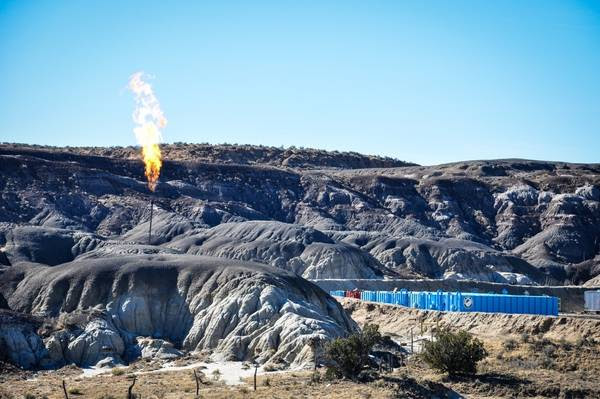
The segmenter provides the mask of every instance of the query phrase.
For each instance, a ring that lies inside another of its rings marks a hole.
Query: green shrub
[[[442,372],[446,372],[450,375],[465,374],[472,374],[476,372],[476,366],[479,361],[485,358],[488,354],[484,347],[482,342],[465,331],[461,331],[454,333],[447,328],[443,328],[436,331],[434,341],[425,341],[421,358],[431,367]]]
[[[355,333],[346,338],[338,338],[329,343],[326,347],[325,355],[327,359],[331,361],[332,365],[328,368],[327,373],[330,377],[335,376],[339,378],[345,377],[353,380],[357,378],[364,367],[369,365],[369,354],[375,344],[381,340],[381,336],[378,325],[372,324],[367,324],[361,332]]]
[[[111,371],[112,375],[117,376],[119,376],[125,374],[125,370],[126,369],[122,368],[114,367],[116,368],[112,368]]]

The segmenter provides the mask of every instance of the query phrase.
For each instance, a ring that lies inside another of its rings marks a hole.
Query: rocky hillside
[[[11,361],[25,368],[58,367],[71,362],[82,366],[126,363],[139,358],[168,359],[198,352],[219,359],[256,360],[281,367],[311,363],[311,340],[344,336],[357,327],[336,301],[307,279],[372,279],[396,278],[462,280],[528,285],[575,283],[595,286],[600,274],[600,166],[516,160],[481,161],[426,167],[389,159],[326,151],[242,146],[175,145],[164,146],[165,161],[156,193],[150,194],[144,179],[143,166],[135,148],[58,148],[0,144],[0,352]],[[152,236],[148,236],[150,209],[153,213]]]
[[[166,159],[177,161],[189,161],[209,163],[255,165],[265,165],[311,169],[326,167],[342,169],[356,169],[361,168],[413,166],[417,164],[386,157],[364,155],[354,152],[332,152],[316,149],[291,147],[286,149],[274,147],[231,144],[214,145],[202,144],[175,143],[161,145],[161,152]],[[140,148],[136,147],[65,147],[61,148],[33,145],[4,143],[0,144],[5,152],[21,153],[25,151],[56,151],[66,154],[72,154],[138,160]]]
[[[312,338],[328,339],[345,335],[356,328],[337,302],[314,285],[292,273],[261,264],[187,255],[139,255],[118,258],[82,259],[52,267],[23,263],[12,267],[0,276],[0,289],[8,298],[8,305],[13,311],[0,311],[0,349],[13,362],[25,368],[55,368],[71,363],[82,366],[122,364],[140,358],[176,358],[188,351],[212,354],[213,359],[251,360],[283,366],[297,366],[312,361],[309,342]]]
[[[476,161],[434,166],[416,166],[394,160],[325,151],[244,146],[174,145],[164,146],[165,162],[156,194],[150,196],[143,178],[143,167],[135,148],[57,148],[0,144],[0,246],[0,263],[11,265],[24,261],[55,265],[86,257],[132,254],[189,254],[258,261],[291,271],[307,278],[379,278],[384,277],[461,279],[524,284],[582,284],[600,274],[600,164],[589,165],[517,160]],[[152,245],[148,245],[149,198],[155,199]]]

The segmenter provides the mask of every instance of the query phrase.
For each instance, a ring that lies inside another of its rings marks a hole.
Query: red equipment
[[[345,291],[345,297],[353,298],[356,299],[360,299],[361,297],[360,293],[361,294],[359,290],[355,289],[356,290],[349,290]]]

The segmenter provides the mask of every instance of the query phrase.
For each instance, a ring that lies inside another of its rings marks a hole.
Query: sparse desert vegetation
[[[459,394],[474,398],[534,397],[543,398],[567,397],[572,398],[587,398],[600,396],[600,386],[595,378],[600,372],[600,364],[596,361],[600,355],[600,343],[589,340],[576,344],[534,338],[526,342],[518,339],[518,345],[508,344],[512,349],[506,349],[506,342],[517,338],[502,338],[482,340],[490,355],[480,362],[477,372],[471,375],[461,375],[451,376],[431,368],[418,356],[409,358],[404,366],[390,371],[374,372],[371,379],[361,382],[350,379],[327,379],[325,368],[319,368],[316,372],[302,371],[267,373],[258,376],[257,390],[253,391],[251,377],[244,379],[242,385],[227,385],[223,382],[210,380],[200,386],[200,397],[232,399],[243,398],[286,398],[311,397],[336,398],[419,398],[435,396],[442,397]],[[38,372],[33,382],[19,377],[9,378],[2,376],[1,397],[19,399],[28,394],[30,398],[62,399],[61,379],[66,379],[69,392],[76,390],[81,393],[75,396],[94,398],[124,398],[131,383],[131,374],[117,375],[110,373],[92,377],[83,377],[75,368],[53,372]],[[195,393],[195,381],[191,370],[138,374],[134,392],[144,398],[188,398]],[[546,356],[552,357],[552,364],[548,367],[542,366]],[[552,353],[548,348],[540,352],[539,348],[553,347]]]
[[[474,324],[478,315],[461,314],[454,317],[469,318],[472,329],[481,333],[474,334],[448,329],[442,321],[435,324],[424,323],[423,339],[430,339],[429,328],[439,328],[432,343],[443,343],[449,340],[462,347],[452,347],[446,354],[476,353],[477,369],[464,373],[449,373],[431,365],[422,355],[408,356],[402,364],[392,370],[381,368],[365,360],[366,349],[389,339],[390,334],[397,340],[412,327],[417,331],[421,324],[412,320],[404,328],[400,316],[404,312],[412,314],[414,310],[354,303],[346,300],[344,304],[364,328],[362,332],[326,345],[328,356],[339,361],[340,372],[334,368],[320,367],[315,371],[262,372],[257,379],[257,388],[254,392],[252,376],[240,379],[241,385],[228,385],[222,377],[228,371],[218,364],[210,363],[213,369],[200,379],[199,394],[200,398],[286,398],[309,397],[336,398],[400,398],[447,397],[458,394],[473,398],[533,397],[542,398],[587,398],[600,396],[600,384],[595,377],[600,374],[600,340],[596,330],[578,329],[576,325],[563,324],[563,338],[555,337],[552,332],[519,332],[519,323],[513,323],[517,330],[507,335],[492,322],[490,326]],[[143,398],[187,398],[195,393],[196,383],[192,369],[170,371],[156,370],[152,363],[139,361],[126,368],[112,369],[120,371],[89,377],[83,376],[78,368],[71,366],[52,372],[45,371],[33,373],[13,370],[1,376],[1,399],[19,399],[23,397],[58,399],[63,398],[61,380],[67,380],[68,391],[75,397],[106,398],[125,398],[135,372],[137,380],[133,392]],[[374,322],[364,323],[366,314],[380,321],[381,325],[377,327]],[[240,364],[240,370],[253,371],[249,364]],[[347,360],[364,364],[361,368],[353,367]],[[480,344],[489,355],[483,359]],[[426,342],[422,353],[428,352]],[[356,378],[362,371],[364,378]],[[494,334],[487,329],[494,329],[498,332]],[[587,335],[578,337],[580,331]],[[582,326],[587,324],[579,319]]]
[[[326,345],[326,357],[329,361],[331,365],[327,368],[327,375],[336,378],[345,378],[355,380],[359,378],[362,371],[369,366],[371,362],[369,356],[374,346],[381,341],[382,337],[376,324],[366,324],[360,332],[353,333],[348,338],[337,338]]]
[[[425,341],[420,355],[424,362],[434,369],[452,376],[464,374],[471,375],[476,373],[477,367],[477,363],[484,359],[488,354],[482,342],[467,332],[462,330],[455,332],[448,327],[444,327],[435,331],[433,335],[434,339]]]

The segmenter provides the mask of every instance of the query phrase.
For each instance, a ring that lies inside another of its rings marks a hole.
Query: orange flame
[[[154,94],[151,85],[143,80],[143,72],[137,72],[131,76],[129,83],[130,90],[134,93],[136,106],[132,116],[137,126],[133,129],[138,142],[142,147],[142,155],[145,166],[145,172],[148,182],[148,186],[151,191],[155,191],[160,173],[162,165],[161,153],[159,143],[162,138],[160,130],[166,126],[167,121],[163,114],[158,101]]]

